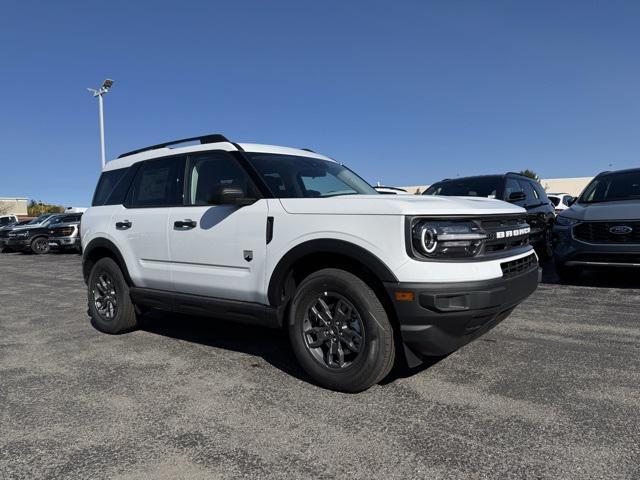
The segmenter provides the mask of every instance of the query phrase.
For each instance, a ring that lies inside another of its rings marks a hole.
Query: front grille
[[[484,243],[484,254],[489,254],[497,252],[507,251],[511,249],[525,246],[529,244],[529,234],[524,234],[509,236],[501,236],[502,233],[514,232],[529,227],[524,218],[518,217],[497,217],[484,219],[478,221],[480,227],[487,233],[489,237]]]
[[[74,231],[76,230],[72,227],[60,227],[62,228],[58,228],[49,230],[49,236],[54,237],[64,237],[73,235]]]
[[[576,239],[589,243],[598,244],[640,244],[640,222],[636,221],[612,221],[610,222],[587,222],[576,225],[573,230],[573,234]],[[631,229],[628,233],[613,233],[616,229],[625,231],[624,227]]]
[[[503,278],[508,278],[513,277],[526,272],[538,266],[537,256],[533,253],[525,257],[510,261],[501,263],[501,267],[503,274]]]

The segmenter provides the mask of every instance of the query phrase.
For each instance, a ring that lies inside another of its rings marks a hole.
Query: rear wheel
[[[383,379],[391,370],[395,356],[393,330],[383,306],[373,290],[358,277],[340,269],[324,269],[309,275],[297,288],[290,311],[289,334],[293,350],[302,367],[318,384],[331,389],[348,392],[356,392],[364,390]]]
[[[134,329],[138,323],[136,312],[129,293],[129,287],[117,263],[112,258],[101,258],[92,268],[89,276],[88,287],[88,301],[89,313],[93,324],[97,329],[106,333],[116,334]]]
[[[30,249],[32,253],[37,254],[45,254],[49,253],[50,249],[48,238],[44,237],[38,237],[33,239],[30,245]]]

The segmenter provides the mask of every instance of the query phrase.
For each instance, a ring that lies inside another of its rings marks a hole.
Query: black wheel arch
[[[297,245],[290,250],[281,258],[271,275],[267,292],[269,304],[277,308],[287,302],[292,293],[291,288],[295,286],[294,273],[298,270],[307,271],[303,273],[310,273],[319,267],[336,266],[346,266],[359,268],[361,272],[374,279],[375,283],[392,282],[398,282],[397,278],[386,264],[375,255],[360,246],[346,241],[334,239],[314,239]]]
[[[88,243],[82,252],[82,264],[84,280],[87,284],[92,267],[95,263],[102,258],[108,257],[113,259],[117,263],[121,270],[126,281],[129,286],[134,286],[130,276],[123,257],[117,246],[109,240],[104,238],[97,238]]]

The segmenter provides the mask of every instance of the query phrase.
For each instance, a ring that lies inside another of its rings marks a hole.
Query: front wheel
[[[138,323],[135,308],[129,293],[129,287],[117,263],[112,258],[101,258],[92,268],[89,276],[88,287],[88,300],[89,314],[92,320],[92,324],[99,330],[106,333],[117,334],[134,329]]]
[[[357,392],[365,390],[385,377],[392,368],[395,357],[393,330],[385,310],[375,292],[361,279],[345,271],[337,269],[324,269],[307,276],[297,289],[291,305],[289,323],[289,335],[293,350],[303,369],[320,385],[335,390],[347,392]]]
[[[47,237],[38,237],[31,241],[30,250],[35,254],[45,254],[49,253],[50,249],[49,243]]]

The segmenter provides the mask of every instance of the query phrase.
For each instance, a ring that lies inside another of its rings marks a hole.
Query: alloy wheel
[[[364,325],[360,314],[354,305],[342,295],[334,292],[324,292],[313,300],[312,300],[305,310],[305,316],[302,326],[305,345],[316,361],[325,367],[332,369],[343,369],[351,365],[362,352],[364,345]]]
[[[100,316],[106,320],[111,320],[116,316],[118,306],[116,293],[114,283],[110,275],[104,272],[97,276],[92,289],[93,298],[95,307]]]
[[[39,238],[34,241],[33,245],[33,249],[37,254],[41,254],[46,253],[49,249],[48,240],[43,238]]]

